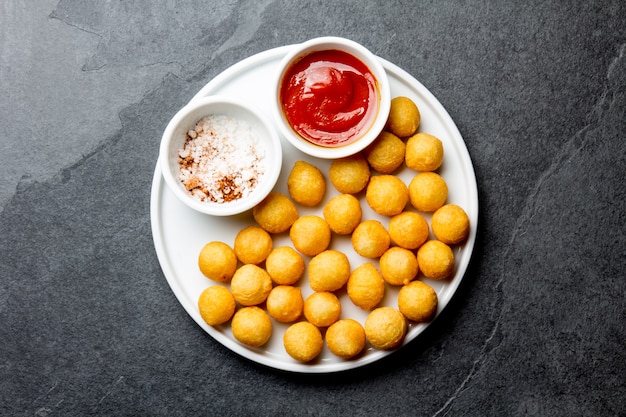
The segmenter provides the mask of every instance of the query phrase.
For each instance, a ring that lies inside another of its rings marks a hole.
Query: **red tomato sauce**
[[[376,79],[367,66],[351,54],[336,50],[327,50],[312,53],[306,56],[289,68],[283,79],[281,87],[281,98],[285,115],[294,130],[307,141],[323,146],[338,146],[345,145],[353,141],[368,127],[376,114],[378,106],[378,93]]]

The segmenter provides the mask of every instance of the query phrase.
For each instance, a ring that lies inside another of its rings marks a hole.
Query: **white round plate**
[[[156,252],[165,277],[178,300],[196,323],[216,340],[233,351],[255,362],[281,370],[304,373],[330,373],[356,368],[378,360],[393,352],[377,350],[368,345],[363,353],[351,360],[340,359],[325,348],[315,362],[303,364],[292,359],[284,350],[281,337],[288,326],[271,319],[274,327],[270,341],[262,348],[251,348],[241,344],[232,335],[229,324],[215,327],[208,326],[201,318],[197,305],[198,297],[205,288],[212,285],[220,285],[205,278],[198,269],[197,260],[201,248],[210,241],[222,241],[232,246],[237,232],[254,221],[250,212],[235,217],[221,218],[200,214],[187,207],[177,199],[165,184],[157,162],[154,174],[151,195],[151,223]],[[468,266],[475,241],[478,218],[478,196],[475,176],[470,157],[461,135],[452,119],[440,103],[424,86],[403,70],[388,61],[381,59],[390,79],[392,96],[408,96],[418,105],[422,117],[419,131],[433,134],[443,141],[444,149],[444,163],[438,171],[446,181],[449,189],[448,202],[462,206],[468,214],[471,224],[470,235],[464,243],[453,247],[456,259],[454,275],[445,281],[435,281],[417,276],[436,290],[439,301],[437,316],[451,299],[459,285]],[[282,57],[290,50],[291,46],[284,46],[254,55],[228,68],[202,88],[193,99],[217,94],[245,100],[267,112],[267,116],[271,117],[271,83]],[[283,139],[283,168],[275,190],[287,194],[286,179],[295,161],[304,160],[316,166],[327,175],[331,161],[312,158],[300,152]],[[349,237],[334,236],[330,247],[347,253],[352,269],[369,260],[361,257],[354,252]],[[352,304],[344,290],[338,293],[342,306],[342,318],[352,318],[363,324],[368,313]],[[300,215],[321,213],[326,202],[338,193],[328,179],[326,196],[318,206],[313,208],[298,207]],[[387,226],[389,219],[375,214],[360,194],[363,219],[377,219]],[[396,307],[398,288],[387,285],[386,292],[381,304]],[[413,340],[431,323],[411,324],[403,346]],[[416,172],[404,167],[396,174],[408,184]],[[274,236],[274,247],[291,244],[287,233]],[[305,299],[311,292],[306,275],[298,283]],[[430,215],[422,213],[430,221]]]

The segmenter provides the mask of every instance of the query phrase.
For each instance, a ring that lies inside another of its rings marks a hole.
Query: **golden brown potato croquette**
[[[414,322],[425,322],[431,320],[434,316],[436,312],[438,303],[438,298],[436,293],[432,287],[420,281],[415,280],[401,288],[398,294],[398,308],[408,319]]]
[[[437,240],[429,240],[420,247],[417,252],[417,258],[420,270],[427,278],[436,279],[436,280],[448,278],[454,270],[455,262],[454,254],[451,248],[446,244]]]
[[[370,312],[366,320],[364,326],[367,339],[371,345],[378,349],[387,350],[398,347],[403,341],[406,335],[407,329],[406,317],[397,309],[390,307],[380,307]]]
[[[418,262],[414,253],[407,249],[395,246],[387,250],[380,258],[380,266],[383,279],[388,283],[392,285],[402,285],[407,284],[415,278],[418,272]]]
[[[314,256],[327,249],[330,243],[331,235],[331,230],[325,219],[315,215],[308,215],[298,218],[293,224],[289,233],[290,238],[295,248],[302,254],[310,256]]]
[[[361,221],[362,217],[362,211],[359,200],[351,194],[341,194],[332,198],[325,206],[323,210],[323,215],[329,226],[332,231],[340,235],[346,235],[351,233]]]
[[[436,210],[433,214],[431,221],[433,232],[437,239],[447,244],[456,244],[461,242],[466,239],[469,233],[470,223],[468,215],[460,206],[452,204],[447,204]]]
[[[267,298],[272,288],[272,282],[270,276],[264,269],[252,264],[246,264],[239,268],[235,273],[231,281],[231,291],[236,301],[245,306],[257,305],[263,303]]]
[[[226,287],[216,285],[206,288],[201,294],[198,301],[199,312],[201,316],[206,323],[212,326],[220,325],[231,319],[235,311],[236,305],[234,297]]]
[[[264,345],[270,339],[272,332],[272,326],[271,321],[267,313],[259,307],[255,306],[241,308],[237,311],[232,318],[231,327],[233,335],[239,342],[252,347],[258,347]]]
[[[401,138],[404,138],[413,135],[419,127],[421,120],[421,115],[417,106],[414,101],[407,97],[401,96],[391,99],[391,104],[390,111],[386,125],[386,129]]]
[[[406,145],[406,154],[405,159],[407,167],[420,172],[435,171],[442,165],[444,154],[443,146],[441,140],[432,135],[425,133],[418,133],[408,138]]]
[[[278,285],[271,290],[266,301],[266,306],[269,314],[279,322],[288,323],[296,321],[302,314],[304,303],[300,288],[298,287],[283,285]]]
[[[428,223],[424,217],[417,212],[406,211],[391,218],[389,222],[388,231],[392,241],[398,246],[412,250],[416,249],[428,240],[429,232],[429,228]]]
[[[341,303],[335,293],[331,292],[314,292],[305,299],[304,306],[304,315],[308,321],[318,327],[328,327],[339,319],[342,309]]]
[[[416,175],[411,181],[408,188],[409,194],[409,199],[413,207],[420,211],[427,212],[433,212],[442,206],[446,202],[448,191],[447,185],[445,181],[439,174],[432,172],[423,172]]]
[[[370,261],[362,264],[352,271],[348,280],[347,287],[347,292],[350,299],[355,305],[364,310],[370,310],[378,305],[382,299],[385,293],[385,283],[380,273]]]
[[[327,330],[326,335],[326,342],[330,351],[334,354],[345,359],[351,358],[357,355],[365,348],[366,340],[365,332],[360,323],[352,319],[347,318],[339,320],[331,325]]]
[[[354,249],[359,255],[368,258],[378,258],[390,247],[390,239],[389,234],[382,224],[376,220],[365,220],[356,227],[351,237],[351,242]]]
[[[299,253],[289,246],[281,246],[272,250],[268,256],[265,263],[266,270],[275,283],[281,285],[290,285],[294,284],[303,276],[305,269],[305,264],[303,258]]]
[[[271,235],[259,226],[248,226],[238,232],[234,240],[234,251],[240,261],[245,264],[259,264],[265,260],[272,250],[273,246],[273,241]]]
[[[276,192],[272,192],[259,204],[253,208],[253,216],[258,225],[268,232],[274,234],[281,233],[287,230],[298,217],[298,213],[297,209],[291,200],[283,194]]]
[[[301,362],[308,362],[316,358],[321,352],[323,348],[323,338],[321,332],[316,326],[309,322],[301,321],[288,327],[283,336],[283,342],[286,352],[293,358]]]
[[[231,279],[237,267],[237,257],[234,250],[229,246],[223,242],[213,241],[204,245],[199,254],[198,259],[198,266],[203,275],[212,280],[218,282],[225,282]]]
[[[291,197],[295,202],[308,207],[317,205],[324,197],[326,190],[326,181],[321,171],[316,167],[305,161],[296,161],[288,177],[287,181],[288,191]]]
[[[393,175],[379,175],[371,178],[366,191],[366,200],[370,207],[376,212],[384,216],[393,216],[402,212],[406,206],[409,199],[409,195],[408,188],[401,179]]]
[[[399,168],[405,160],[405,143],[399,138],[390,132],[382,131],[374,143],[365,150],[365,154],[368,162],[372,169],[382,174],[391,174]]]
[[[350,275],[350,264],[347,256],[342,251],[332,250],[326,250],[313,257],[309,263],[309,268],[308,273],[310,288],[315,291],[335,291],[343,287],[346,283]]]
[[[357,154],[352,156],[332,161],[329,171],[329,175],[331,182],[339,192],[347,194],[356,194],[362,191],[367,186],[371,174],[369,165],[365,157],[361,154]]]

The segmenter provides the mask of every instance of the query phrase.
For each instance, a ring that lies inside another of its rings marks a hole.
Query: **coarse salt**
[[[194,128],[187,133],[184,147],[178,151],[180,169],[179,178],[191,195],[202,201],[208,202],[223,203],[244,198],[251,193],[265,174],[265,167],[262,161],[264,157],[263,150],[258,147],[258,139],[253,130],[252,126],[246,122],[226,115],[211,115],[203,118],[197,122]]]

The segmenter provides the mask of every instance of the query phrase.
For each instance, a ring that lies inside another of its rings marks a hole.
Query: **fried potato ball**
[[[236,305],[234,297],[226,287],[216,285],[207,288],[202,292],[198,300],[198,307],[201,316],[206,323],[212,326],[223,324],[230,320],[235,311]]]
[[[389,234],[383,225],[378,220],[365,220],[356,227],[351,237],[351,242],[354,249],[359,255],[368,258],[378,258],[390,247],[390,238]]]
[[[346,194],[356,194],[366,188],[370,178],[370,167],[365,157],[361,154],[357,154],[352,156],[340,159],[334,160],[331,165],[329,171],[330,181],[339,192]]]
[[[404,315],[398,310],[394,308],[385,306],[377,308],[369,313],[364,325],[366,336],[371,345],[377,349],[384,350],[389,350],[397,347],[401,344],[405,337],[407,332],[407,324]]]
[[[393,216],[402,212],[409,201],[409,194],[408,189],[404,182],[396,176],[392,175],[379,175],[371,178],[366,191],[366,200],[370,207],[377,213],[386,216]]]
[[[272,282],[270,276],[264,269],[252,264],[246,264],[239,268],[235,273],[231,281],[231,290],[235,300],[244,306],[250,306],[260,304],[266,300],[272,288]]]
[[[312,258],[309,263],[308,276],[311,289],[315,291],[336,291],[346,284],[350,275],[350,264],[347,256],[342,252],[330,249],[322,252]]]
[[[386,129],[401,138],[408,137],[416,132],[421,122],[421,116],[417,105],[408,97],[399,96],[392,99],[391,104],[390,111],[386,125]]]
[[[405,144],[402,140],[392,133],[383,130],[373,144],[368,147],[365,151],[366,158],[372,169],[382,174],[390,174],[397,170],[402,165],[405,160]]]
[[[301,362],[308,362],[316,358],[321,352],[323,348],[323,339],[320,330],[312,324],[303,320],[288,327],[283,336],[283,342],[286,352],[294,359]]]
[[[305,299],[304,306],[304,315],[309,322],[318,327],[328,327],[339,319],[342,309],[341,304],[337,296],[331,292],[314,292]]]
[[[264,345],[270,339],[272,332],[272,326],[270,318],[264,310],[256,306],[240,308],[234,315],[232,319],[231,326],[233,336],[240,342],[251,347],[258,347]]]
[[[267,298],[266,303],[267,310],[271,317],[280,322],[287,323],[295,321],[302,315],[304,303],[300,288],[292,286],[280,285],[273,288],[270,292]]]
[[[437,240],[429,240],[418,249],[417,253],[417,257],[419,268],[424,275],[428,278],[439,280],[444,279],[450,276],[454,270],[455,262],[454,254],[451,248],[446,244]]]
[[[234,251],[238,259],[245,264],[259,264],[265,260],[272,250],[273,246],[273,242],[272,238],[268,232],[258,226],[248,226],[237,233],[234,240]]]
[[[407,284],[415,278],[418,273],[418,262],[414,253],[407,249],[396,246],[387,250],[380,258],[380,266],[383,279],[388,283],[392,285],[403,285]]]
[[[444,155],[443,145],[440,139],[430,134],[420,132],[412,136],[407,140],[406,147],[406,153],[405,160],[408,167],[417,171],[424,172],[437,170],[442,164]]]
[[[326,332],[326,342],[329,349],[335,355],[345,359],[351,359],[365,349],[366,339],[365,332],[362,325],[358,322],[348,318],[339,320],[331,325]]]
[[[198,265],[200,270],[203,275],[212,280],[218,282],[224,282],[231,279],[237,267],[237,257],[234,250],[228,245],[222,242],[214,241],[206,244],[200,251],[198,259]]]
[[[298,217],[298,211],[293,202],[284,194],[276,192],[271,192],[263,201],[253,208],[253,216],[258,225],[268,232],[274,234],[281,233],[287,230]]]
[[[414,322],[426,322],[432,319],[436,313],[438,302],[438,298],[436,293],[432,287],[420,281],[415,280],[401,288],[398,294],[398,307],[401,313],[408,319]]]
[[[361,221],[362,217],[362,211],[359,200],[351,194],[341,194],[332,198],[325,206],[323,210],[323,215],[329,226],[332,231],[340,235],[346,235],[351,233]]]
[[[290,238],[295,248],[304,255],[315,256],[328,248],[331,238],[331,231],[329,226],[325,219],[315,215],[307,215],[299,218],[293,223],[289,233]]]
[[[391,218],[389,222],[388,231],[392,241],[398,246],[412,250],[416,249],[428,240],[429,232],[429,228],[428,223],[424,217],[420,214],[414,212],[406,211]]]
[[[434,212],[431,221],[433,233],[438,240],[450,245],[459,243],[466,239],[469,233],[470,223],[468,215],[460,206],[452,204],[446,204]]]
[[[266,260],[265,268],[271,278],[276,284],[283,285],[290,285],[294,284],[304,275],[305,265],[303,258],[299,253],[289,246],[280,246],[271,251]]]
[[[368,311],[377,306],[382,299],[385,293],[385,286],[384,281],[380,273],[371,262],[366,262],[355,269],[351,273],[347,283],[347,293],[351,301],[360,308]]]
[[[287,181],[288,191],[290,195],[295,202],[308,207],[317,205],[324,197],[326,190],[326,181],[321,171],[316,167],[305,161],[296,161],[288,177]]]
[[[433,212],[442,206],[446,202],[448,191],[447,185],[444,179],[436,173],[432,172],[423,172],[417,174],[411,181],[408,188],[410,202],[413,207],[420,211],[427,212]]]

